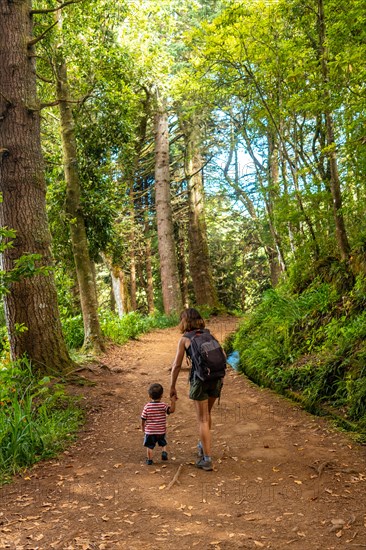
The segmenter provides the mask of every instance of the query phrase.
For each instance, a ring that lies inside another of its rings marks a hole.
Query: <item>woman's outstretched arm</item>
[[[174,396],[177,398],[176,386],[176,382],[180,371],[184,356],[185,352],[185,346],[186,338],[182,337],[178,343],[176,355],[172,367],[171,374],[171,378],[170,397]]]

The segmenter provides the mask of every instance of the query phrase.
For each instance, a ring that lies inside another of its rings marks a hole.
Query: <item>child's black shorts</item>
[[[154,449],[156,444],[157,444],[162,447],[165,447],[167,444],[165,437],[165,434],[145,434],[144,443],[143,445],[151,449]]]

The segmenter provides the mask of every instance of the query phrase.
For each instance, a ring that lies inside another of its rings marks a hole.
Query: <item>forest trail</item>
[[[88,419],[76,443],[58,458],[36,465],[13,483],[0,489],[0,548],[45,550],[144,549],[165,550],[183,548],[215,549],[260,548],[304,550],[348,549],[366,547],[366,448],[355,445],[346,435],[335,432],[326,420],[313,417],[294,404],[270,391],[261,389],[233,371],[227,374],[221,402],[213,410],[213,456],[216,470],[207,472],[195,469],[197,434],[193,407],[188,398],[187,373],[183,371],[179,377],[177,411],[168,420],[168,440],[169,462],[163,463],[155,450],[154,466],[146,466],[139,417],[147,396],[146,390],[150,382],[160,381],[168,393],[169,373],[179,335],[177,328],[154,331],[122,347],[111,347],[101,360],[105,367],[84,374],[97,384],[81,390],[90,412]],[[221,340],[235,328],[235,318],[219,318],[207,325]],[[178,482],[169,485],[179,469]]]

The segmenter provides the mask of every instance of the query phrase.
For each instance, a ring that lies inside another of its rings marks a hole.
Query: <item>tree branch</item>
[[[59,105],[60,101],[58,100],[53,101],[55,102],[41,103],[39,111],[40,110],[41,110],[48,107],[51,107]]]
[[[40,14],[45,14],[55,12],[66,7],[67,6],[72,4],[76,4],[81,2],[85,0],[70,0],[66,2],[65,2],[57,7],[55,8],[43,9],[39,9],[31,10],[30,13],[31,15]]]
[[[30,48],[44,38],[47,33],[55,26],[58,24],[58,20],[55,22],[50,26],[40,35],[32,40],[28,42],[27,47]]]
[[[36,73],[37,78],[43,82],[50,84],[53,84],[53,81],[52,81],[48,79],[47,79],[38,73]]]

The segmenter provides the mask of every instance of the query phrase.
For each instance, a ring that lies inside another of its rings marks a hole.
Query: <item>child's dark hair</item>
[[[148,393],[151,398],[151,399],[156,400],[161,398],[163,394],[163,388],[161,384],[157,383],[152,383],[154,384],[151,384],[148,390]]]

